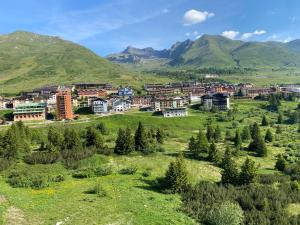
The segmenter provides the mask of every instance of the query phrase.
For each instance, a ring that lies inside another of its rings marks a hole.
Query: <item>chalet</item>
[[[26,121],[41,120],[45,120],[47,116],[47,104],[45,103],[27,103],[25,104],[21,104],[19,105],[15,108],[13,113],[14,117],[14,121]]]
[[[186,108],[167,108],[162,111],[164,117],[186,117],[188,115],[187,110]]]
[[[230,99],[228,94],[221,93],[217,93],[215,94],[205,95],[202,97],[202,101],[203,105],[206,110],[210,110],[214,107],[215,107],[219,110],[226,110],[230,109]]]
[[[109,111],[108,102],[109,101],[101,98],[97,98],[92,101],[92,109],[93,113],[97,114],[101,114],[108,113]]]

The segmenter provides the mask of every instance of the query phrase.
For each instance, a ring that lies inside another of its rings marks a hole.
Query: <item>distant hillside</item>
[[[68,84],[76,82],[110,82],[120,84],[123,82],[136,82],[138,77],[120,66],[114,64],[105,59],[100,57],[91,51],[81,46],[68,41],[63,40],[57,37],[45,36],[32,33],[19,31],[14,33],[0,36],[0,96],[2,92],[15,93],[22,90],[29,90],[32,88],[50,84]]]
[[[300,68],[300,40],[296,40],[288,43],[274,42],[245,42],[226,38],[222,36],[204,35],[195,41],[188,40],[174,44],[170,49],[158,51],[151,48],[139,49],[131,47],[135,51],[130,51],[126,50],[121,53],[108,56],[109,61],[121,63],[147,65],[147,61],[152,60],[162,60],[165,62],[164,66],[175,67],[216,67],[221,68],[236,67],[260,69],[262,68],[275,69],[286,67],[291,68],[295,67]]]

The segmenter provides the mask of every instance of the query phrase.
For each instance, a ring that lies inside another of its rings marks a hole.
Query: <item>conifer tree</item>
[[[279,113],[277,121],[278,124],[282,124],[283,122],[283,117],[282,113]]]
[[[117,154],[122,155],[126,155],[131,153],[134,149],[134,142],[133,137],[131,133],[131,131],[128,127],[126,130],[120,128],[118,132],[118,136],[116,140],[114,151]]]
[[[98,149],[103,149],[104,147],[104,141],[100,132],[93,127],[89,127],[87,128],[86,137],[86,146],[88,147],[93,146],[97,148]]]
[[[188,183],[188,175],[186,167],[182,153],[180,153],[175,162],[171,162],[166,173],[165,178],[165,183],[167,188],[173,193],[181,193],[187,185]]]
[[[223,159],[222,164],[223,171],[221,172],[222,178],[221,177],[221,182],[226,185],[226,184],[230,184],[235,185],[238,183],[238,177],[239,175],[237,166],[235,162],[233,161],[231,152],[229,148],[227,148]]]
[[[200,155],[203,153],[208,153],[209,147],[208,141],[206,136],[202,131],[200,128],[195,144],[195,148],[193,153],[195,158],[200,158]]]
[[[217,147],[214,142],[212,142],[209,149],[209,153],[208,157],[209,161],[216,163],[217,165],[221,163],[221,155],[217,148]]]
[[[240,149],[242,146],[242,140],[241,135],[239,129],[237,129],[235,134],[234,143],[235,147],[238,149]]]
[[[265,135],[265,142],[272,142],[273,140],[273,135],[270,129],[268,129]]]
[[[162,129],[157,129],[156,134],[156,139],[159,144],[163,144],[164,143],[164,139],[165,137],[164,133]]]
[[[299,134],[300,132],[300,124],[297,131]]]
[[[48,130],[48,142],[52,145],[58,148],[61,148],[63,146],[64,138],[60,131],[56,128],[52,126],[50,126]]]
[[[253,139],[248,148],[251,150],[256,152],[258,156],[263,157],[267,156],[267,150],[264,139],[262,138],[259,127],[258,127],[257,123],[255,123],[252,128],[252,139]]]
[[[280,155],[277,160],[275,166],[275,168],[279,171],[284,171],[287,166],[287,162],[282,155]]]
[[[239,184],[242,185],[247,185],[254,182],[257,175],[257,168],[254,161],[248,158],[247,158],[241,168],[241,171],[239,177]]]
[[[208,141],[211,142],[213,140],[214,136],[214,130],[212,126],[213,125],[208,124],[210,125],[207,125],[206,136]]]
[[[269,121],[266,115],[263,115],[262,122],[262,124],[261,122],[262,126],[268,126],[269,125]]]
[[[83,150],[83,148],[80,137],[79,133],[74,129],[66,128],[64,132],[64,150],[71,150],[75,152],[78,152]]]
[[[249,126],[245,126],[242,131],[241,137],[243,141],[247,141],[250,140],[251,136]]]
[[[219,126],[217,126],[214,133],[214,138],[215,142],[219,142],[221,139],[222,134],[221,130]]]
[[[144,127],[142,123],[140,121],[139,124],[135,134],[135,149],[136,151],[140,151],[142,152],[146,150],[147,146],[147,135]]]

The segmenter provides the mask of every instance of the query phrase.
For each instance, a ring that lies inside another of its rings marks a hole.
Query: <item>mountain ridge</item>
[[[146,64],[148,59],[155,60],[165,60],[165,66],[178,67],[244,67],[267,68],[296,67],[300,67],[300,38],[287,43],[274,41],[258,42],[248,42],[229,39],[220,35],[203,35],[202,37],[194,41],[188,39],[182,42],[177,42],[168,49],[161,50],[156,50],[150,47],[142,49],[134,48],[139,54],[134,54],[134,52],[123,51],[123,52],[109,55],[107,59],[113,62],[131,64]],[[147,57],[142,56],[147,54]]]

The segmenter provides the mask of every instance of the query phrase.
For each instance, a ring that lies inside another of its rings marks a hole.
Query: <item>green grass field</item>
[[[179,196],[161,193],[153,188],[151,184],[156,178],[164,175],[169,164],[174,158],[175,153],[186,150],[189,138],[193,135],[197,135],[198,130],[204,127],[208,118],[212,118],[214,124],[218,124],[224,132],[227,128],[233,133],[236,125],[241,128],[254,122],[260,123],[263,114],[267,114],[271,121],[276,121],[278,115],[263,109],[267,102],[238,100],[231,104],[238,109],[235,121],[239,124],[233,124],[233,121],[227,122],[217,122],[214,114],[190,109],[188,118],[169,118],[155,117],[150,114],[134,110],[126,114],[100,118],[92,117],[88,123],[72,124],[67,125],[82,129],[89,125],[104,122],[111,132],[105,138],[108,146],[113,147],[117,131],[121,127],[128,127],[135,129],[139,121],[143,122],[145,126],[164,129],[168,136],[162,147],[167,151],[147,156],[136,154],[129,156],[112,156],[96,155],[80,162],[80,168],[103,166],[107,165],[113,168],[113,174],[103,177],[80,179],[73,178],[70,170],[65,169],[61,164],[45,165],[27,165],[21,162],[15,165],[10,169],[24,170],[33,173],[53,175],[63,174],[67,179],[60,183],[51,183],[49,187],[39,190],[27,188],[13,188],[6,183],[7,172],[2,173],[0,179],[0,224],[42,224],[49,225],[58,223],[75,225],[93,224],[106,225],[137,224],[158,225],[175,224],[182,225],[187,224],[191,225],[197,223],[180,211],[181,203]],[[270,153],[267,158],[250,157],[256,161],[259,166],[259,173],[274,173],[275,155],[285,152],[285,144],[294,143],[300,143],[300,138],[297,132],[298,126],[282,125],[283,132],[272,144],[267,144]],[[192,184],[202,180],[215,182],[220,180],[220,169],[209,162],[185,159]],[[85,192],[99,183],[108,194],[104,197],[99,197]],[[136,167],[138,172],[133,175],[122,175],[118,173],[121,168]],[[282,110],[295,109],[297,102],[284,102],[281,108]],[[239,165],[247,158],[247,152],[243,152],[236,159]],[[292,205],[288,208],[294,213],[298,205]],[[45,125],[41,125],[37,130],[45,131]],[[219,143],[217,148],[224,149],[224,143]],[[149,171],[150,177],[142,176],[145,171]],[[261,127],[263,135],[267,128]],[[279,147],[275,147],[273,143],[280,143]],[[275,133],[275,126],[269,128]],[[222,115],[227,113],[218,113]]]

